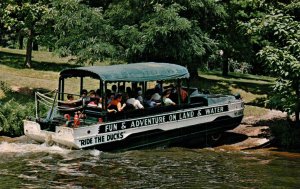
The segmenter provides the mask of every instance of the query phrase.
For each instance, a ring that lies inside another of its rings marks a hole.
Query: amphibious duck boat
[[[36,104],[36,117],[24,121],[24,134],[34,140],[43,143],[53,143],[74,149],[93,148],[105,151],[127,150],[165,145],[187,144],[194,140],[207,141],[207,137],[213,137],[238,126],[242,120],[244,108],[243,101],[238,97],[231,95],[201,94],[196,88],[189,87],[189,71],[184,67],[174,64],[150,62],[146,63],[137,63],[107,66],[99,66],[81,67],[66,69],[60,72],[58,91],[52,97],[37,92],[35,96]],[[125,87],[137,92],[144,99],[141,103],[145,107],[141,109],[127,108],[120,111],[110,111],[108,106],[109,96],[116,93],[126,94]],[[147,106],[146,101],[152,99],[146,97],[152,95],[156,85],[160,95],[171,86],[176,97],[172,105],[164,105],[163,99],[154,106]],[[78,92],[88,88],[98,89],[98,96],[94,97],[80,97]],[[70,88],[74,96],[78,95],[78,100],[67,101],[66,97],[71,93],[66,91]],[[88,105],[95,97],[98,101],[96,106]],[[118,91],[109,91],[112,85],[117,86]],[[77,80],[79,84],[76,89],[72,88]],[[182,89],[185,91],[185,100],[183,96]],[[40,114],[47,112],[44,117]],[[49,111],[44,111],[47,106]]]

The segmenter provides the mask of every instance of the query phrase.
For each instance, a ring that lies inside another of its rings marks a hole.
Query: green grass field
[[[25,54],[24,50],[9,49],[0,47],[0,81],[4,81],[9,86],[14,89],[16,88],[21,91],[36,90],[51,91],[57,88],[59,72],[60,71],[66,68],[76,67],[77,65],[68,61],[72,58],[61,58],[50,52],[36,51],[33,52],[33,64],[32,68],[24,68]],[[191,86],[199,88],[199,90],[207,90],[213,93],[226,94],[234,94],[239,93],[242,97],[246,104],[253,105],[258,105],[261,107],[253,106],[246,106],[245,112],[246,116],[256,116],[265,113],[267,110],[263,108],[264,101],[272,90],[272,85],[274,82],[274,78],[246,74],[230,73],[228,77],[223,77],[220,72],[211,72],[207,73],[199,72],[199,79],[192,81]],[[77,80],[73,80],[68,83],[68,90],[75,89],[74,93],[79,91]],[[6,94],[0,90],[0,100],[4,98]],[[98,84],[91,82],[90,85],[98,86]],[[107,63],[100,64],[97,65],[106,65]]]

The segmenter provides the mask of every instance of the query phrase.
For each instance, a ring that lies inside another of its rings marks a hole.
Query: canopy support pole
[[[62,79],[61,82],[62,80],[61,85],[61,100],[64,101],[64,82],[65,84],[64,79],[63,77]]]
[[[62,79],[60,76],[59,80],[58,89],[59,96],[58,94],[58,100],[62,100],[61,86],[61,83]]]
[[[188,98],[187,96],[188,100],[188,104],[190,104],[190,79],[188,79],[190,78],[186,79],[187,83],[187,88]]]
[[[80,93],[81,95],[81,91],[83,90],[83,77],[80,77]]]

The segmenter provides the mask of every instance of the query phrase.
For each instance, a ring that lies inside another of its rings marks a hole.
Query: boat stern
[[[24,126],[24,134],[30,138],[38,142],[40,142],[42,143],[46,141],[46,132],[42,130],[40,124],[34,121],[27,120],[23,120]]]
[[[53,133],[52,138],[53,142],[56,142],[54,143],[59,144],[67,147],[73,149],[80,149],[80,147],[76,144],[74,136],[74,128],[71,128],[63,126],[58,126],[56,127],[56,131],[57,132]]]

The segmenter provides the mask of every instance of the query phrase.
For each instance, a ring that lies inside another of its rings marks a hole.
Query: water
[[[300,188],[300,154],[294,153],[284,153],[267,150],[239,151],[228,150],[220,148],[216,149],[209,148],[203,149],[171,148],[164,148],[148,150],[131,151],[119,153],[113,153],[101,152],[97,150],[70,150],[55,146],[50,147],[43,144],[31,144],[27,142],[18,142],[10,143],[3,141],[0,144],[0,188],[73,188],[77,189],[86,188],[194,188]]]

